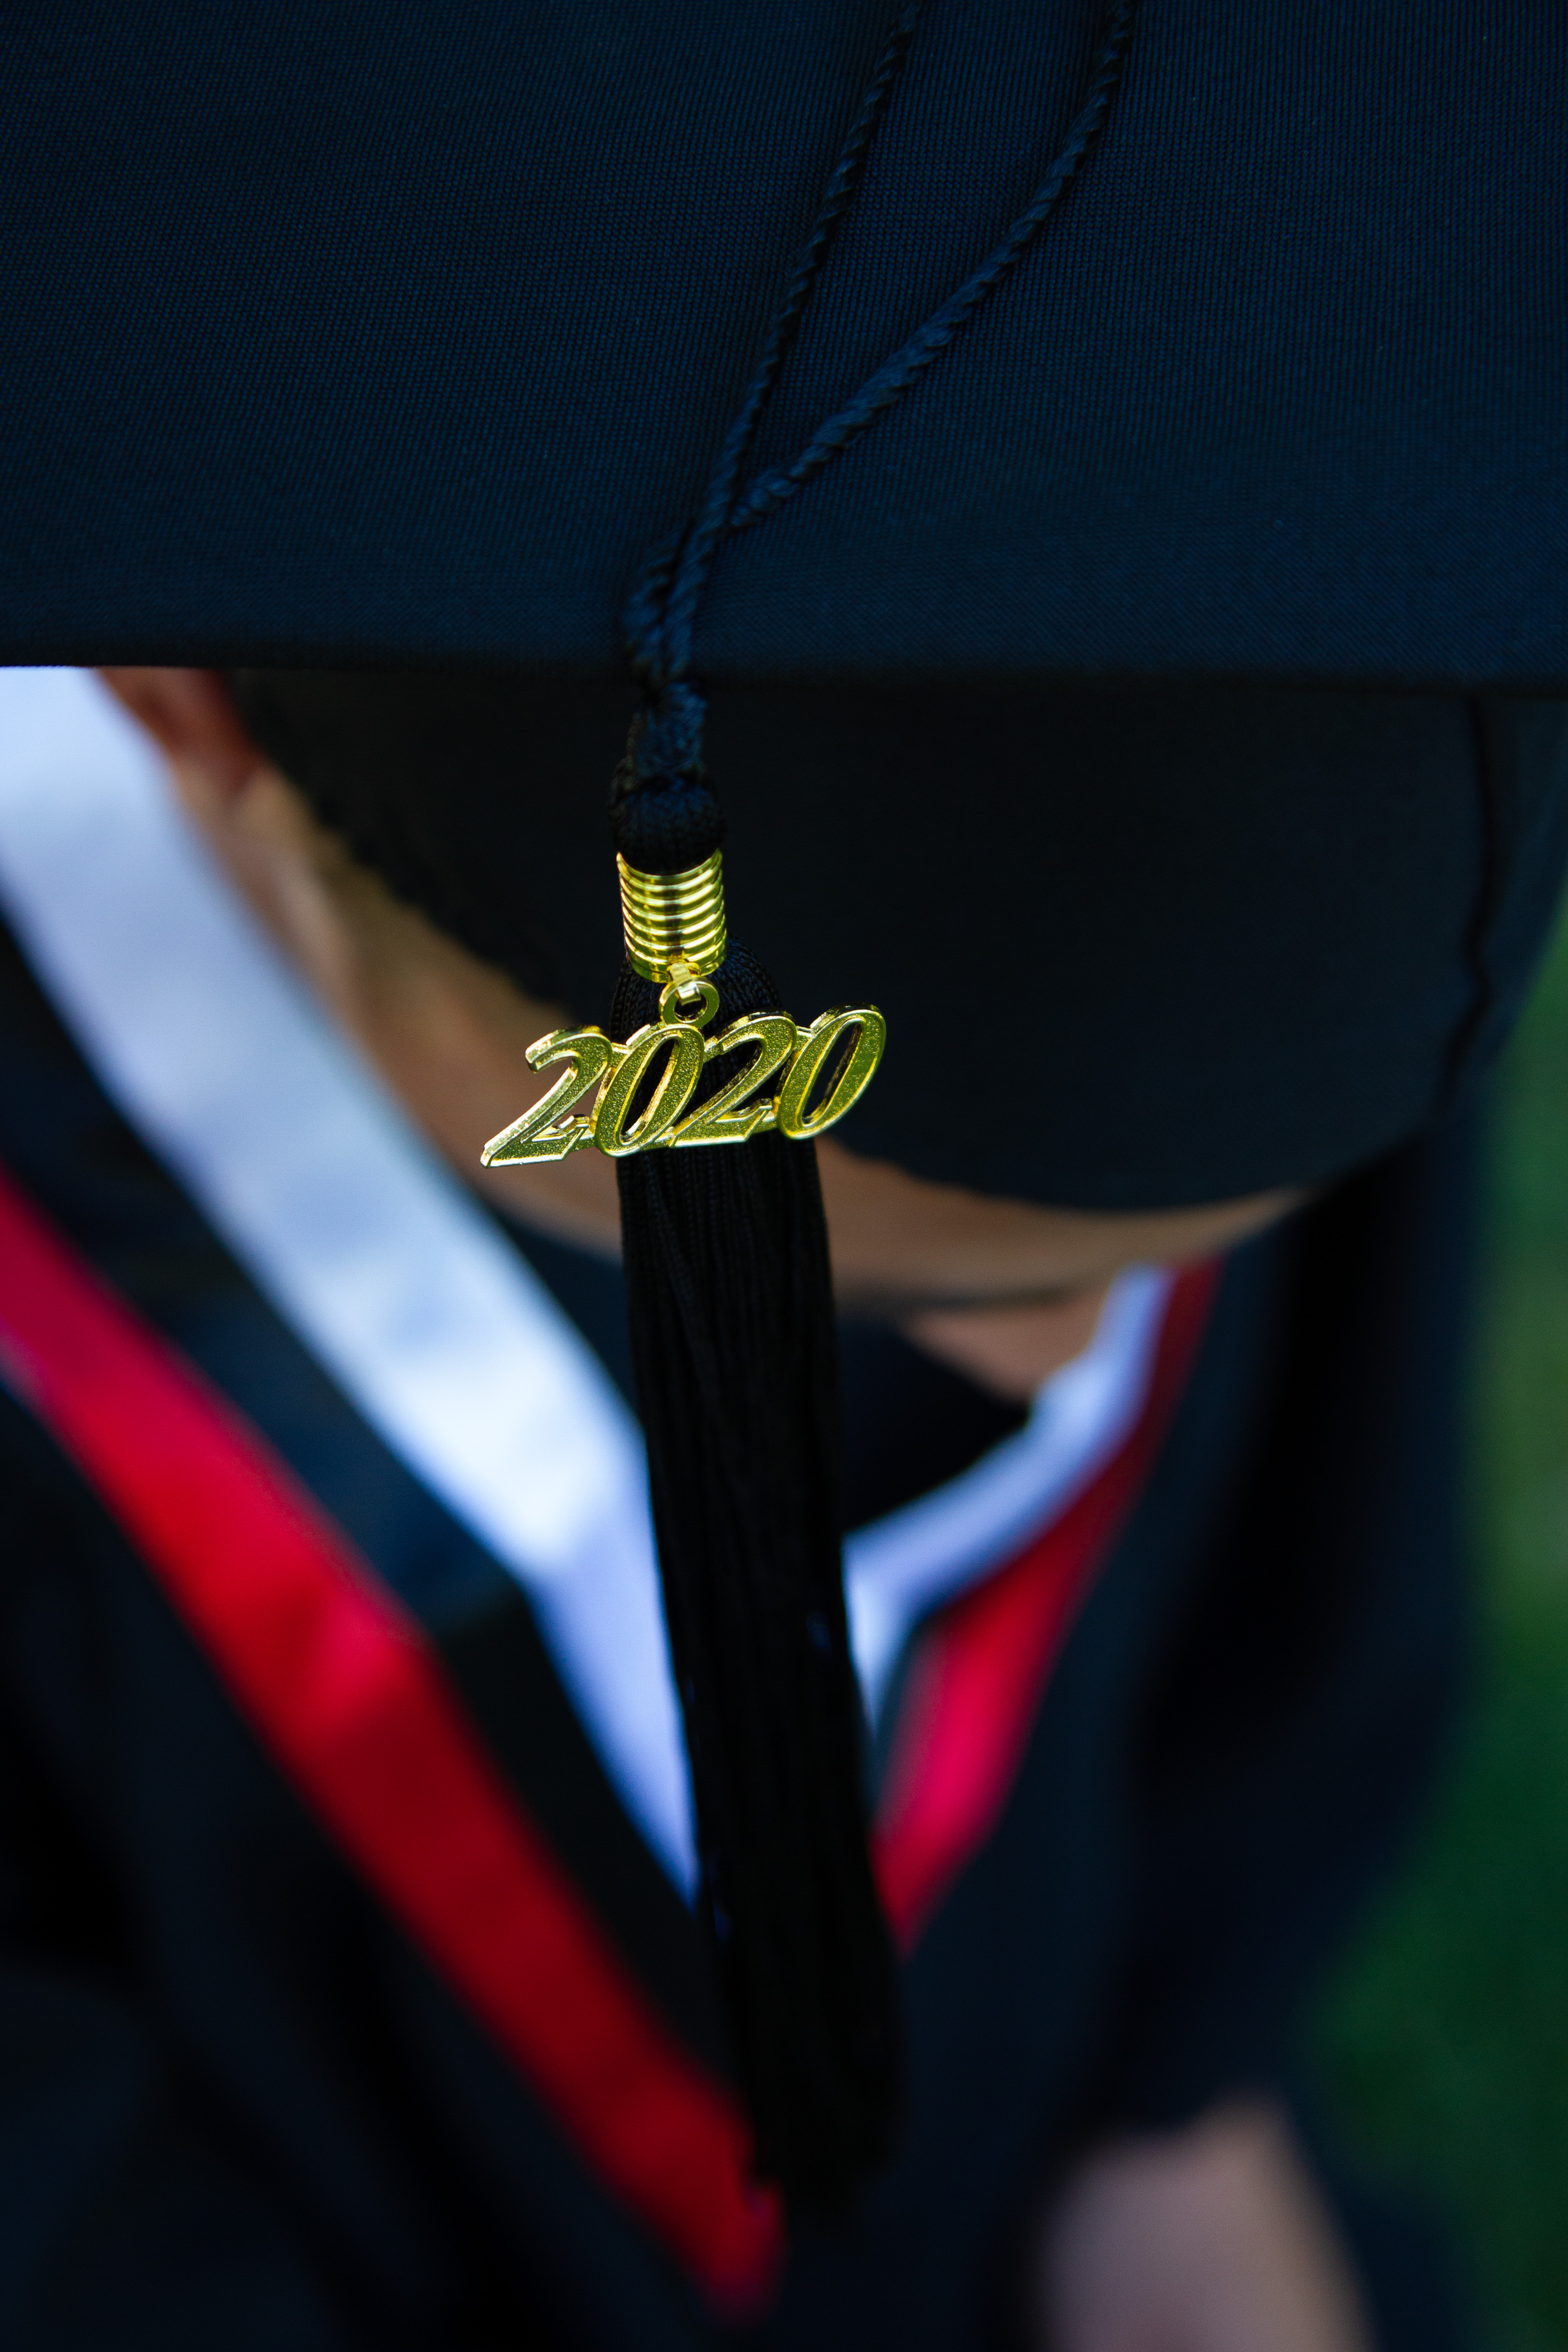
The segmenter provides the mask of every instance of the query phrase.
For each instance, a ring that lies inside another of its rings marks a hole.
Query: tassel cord
[[[629,1317],[672,1658],[687,1730],[701,1871],[701,1898],[756,2139],[756,2163],[796,2200],[833,2211],[891,2145],[900,2092],[898,1970],[868,1854],[859,1695],[849,1645],[840,1565],[835,1327],[827,1241],[813,1147],[768,1133],[728,1149],[639,1153],[618,1162]],[[1108,0],[1104,36],[1065,148],[1000,247],[784,468],[742,486],[758,432],[906,62],[923,0],[902,0],[743,396],[691,519],[645,563],[625,607],[628,654],[645,699],[611,795],[616,844],[626,866],[641,875],[686,875],[720,849],[723,819],[703,770],[704,698],[692,674],[697,618],[716,556],[729,533],[773,511],[906,394],[1005,280],[1059,204],[1104,126],[1121,76],[1137,0]],[[780,1003],[767,973],[733,942],[711,979],[720,996],[716,1025]],[[658,989],[626,963],[609,1024],[622,1041],[658,1016]],[[705,1073],[699,1101],[723,1080],[717,1063]]]
[[[729,526],[742,472],[845,215],[849,208],[895,84],[905,62],[925,0],[907,0],[889,35],[832,173],[815,221],[773,320],[739,412],[719,451],[698,513],[681,545],[663,598],[647,614],[658,646],[657,667],[666,678],[684,677],[689,669],[698,609],[717,550]]]
[[[619,1163],[632,1342],[644,1416],[671,1655],[687,1727],[702,1875],[702,1901],[757,2142],[757,2162],[796,2199],[826,2210],[842,2205],[856,2177],[885,2154],[897,2109],[897,1981],[866,1849],[861,1722],[839,1571],[837,1490],[837,1403],[830,1269],[813,1152],[773,1134],[732,1150],[638,1155]],[[736,948],[720,971],[721,1013],[778,1002],[762,969]],[[617,1034],[639,1027],[657,1005],[657,989],[627,971],[611,1021]]]
[[[896,21],[832,174],[816,221],[772,325],[741,406],[716,458],[700,504],[688,526],[657,551],[634,583],[622,615],[631,667],[653,705],[636,755],[638,777],[700,774],[703,700],[689,686],[697,615],[717,553],[725,538],[775,511],[900,401],[1010,275],[1060,205],[1104,130],[1121,86],[1140,0],[1109,0],[1102,34],[1082,100],[1062,148],[1026,207],[979,268],[818,429],[794,459],[739,489],[741,475],[837,232],[851,202],[913,37],[924,0],[910,0]]]
[[[1114,0],[1084,100],[1064,146],[1027,206],[974,274],[868,378],[844,406],[819,427],[808,445],[785,467],[756,479],[730,506],[727,527],[731,534],[773,512],[889,410],[951,345],[956,336],[1012,271],[1061,202],[1102,131],[1119,84],[1133,29],[1138,0]]]

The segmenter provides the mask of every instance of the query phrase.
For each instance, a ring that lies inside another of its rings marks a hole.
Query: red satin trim
[[[7,1377],[127,1531],[268,1748],[380,1897],[508,2053],[589,2164],[724,2309],[742,2317],[766,2302],[783,2256],[778,2199],[749,2182],[750,2132],[737,2103],[676,2043],[468,1727],[420,1631],[256,1431],[78,1258],[0,1171],[0,1356]],[[1195,1352],[1217,1276],[1209,1266],[1189,1270],[1173,1286],[1143,1413],[1119,1452],[1033,1546],[944,1611],[923,1641],[908,1691],[873,1844],[883,1897],[906,1950],[997,1822],[1020,1764],[1042,1693],[1079,1605],[1150,1470]]]
[[[7,1375],[129,1534],[261,1738],[390,1910],[510,2054],[584,2158],[721,2305],[739,2313],[759,2306],[773,2283],[784,2242],[777,2199],[748,2184],[749,2131],[738,2105],[674,2041],[477,1742],[417,1629],[258,1433],[74,1255],[0,1172],[0,1338]]]
[[[907,1952],[963,1869],[994,1830],[1020,1766],[1040,1701],[1074,1617],[1149,1473],[1195,1355],[1217,1278],[1216,1268],[1206,1265],[1186,1270],[1174,1282],[1166,1307],[1147,1397],[1138,1422],[1120,1448],[1059,1517],[1022,1554],[942,1610],[919,1647],[910,1673],[873,1839],[879,1883],[895,1935]]]

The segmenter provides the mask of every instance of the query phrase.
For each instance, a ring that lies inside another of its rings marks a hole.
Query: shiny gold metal
[[[526,1048],[526,1060],[537,1070],[564,1060],[571,1066],[532,1108],[486,1143],[480,1156],[483,1166],[559,1160],[593,1141],[593,1123],[590,1118],[567,1116],[591,1091],[596,1088],[613,1066],[618,1050],[599,1027],[551,1032]]]
[[[563,1061],[569,1066],[542,1100],[483,1147],[485,1166],[559,1160],[591,1143],[616,1160],[646,1150],[737,1143],[774,1128],[794,1140],[812,1139],[837,1122],[857,1102],[879,1067],[886,1039],[886,1020],[875,1006],[835,1007],[802,1031],[786,1013],[765,1012],[743,1016],[712,1037],[702,1032],[717,1005],[717,992],[700,981],[701,1010],[694,1020],[679,1018],[678,981],[666,987],[658,1021],[647,1024],[623,1045],[596,1027],[552,1031],[527,1049],[527,1060],[540,1070]],[[691,1107],[705,1067],[751,1047],[756,1050],[703,1104]],[[593,1112],[579,1116],[575,1107],[597,1089]]]
[[[705,1040],[695,1024],[679,1023],[645,1025],[618,1052],[615,1072],[602,1091],[593,1121],[593,1138],[599,1150],[612,1158],[626,1157],[673,1139],[669,1132],[690,1101],[703,1072]],[[650,1098],[634,1120],[632,1108],[660,1054],[667,1056]]]
[[[716,1037],[702,1034],[720,1009],[719,992],[709,977],[722,963],[727,944],[721,852],[674,876],[645,874],[617,856],[626,957],[636,971],[659,985],[658,1017],[623,1044],[613,1043],[596,1027],[551,1032],[526,1050],[535,1069],[565,1060],[570,1066],[540,1103],[484,1146],[484,1166],[560,1160],[590,1143],[617,1160],[648,1149],[740,1142],[772,1128],[798,1141],[822,1134],[853,1108],[877,1071],[886,1041],[886,1020],[874,1005],[835,1007],[802,1031],[785,1013],[756,1013],[732,1023]],[[695,1110],[690,1107],[705,1068],[752,1045],[755,1053]],[[575,1107],[596,1090],[593,1112],[579,1116]]]
[[[666,1024],[689,1018],[701,1027],[713,1018],[719,1008],[719,992],[710,982],[699,976],[685,960],[675,960],[670,966],[670,979],[659,996],[659,1017]]]
[[[741,1018],[707,1044],[706,1058],[710,1063],[752,1045],[758,1049],[746,1064],[696,1110],[682,1120],[669,1139],[678,1148],[743,1141],[776,1124],[777,1104],[772,1094],[758,1099],[761,1091],[792,1058],[801,1040],[793,1018],[783,1013],[761,1013]]]
[[[649,875],[633,867],[617,856],[626,952],[634,969],[645,978],[664,984],[671,981],[673,965],[682,963],[694,980],[715,971],[722,961],[727,944],[721,852],[717,851],[700,865],[674,875]]]
[[[877,1007],[837,1007],[819,1016],[805,1033],[780,1092],[777,1109],[779,1129],[793,1139],[807,1139],[821,1134],[845,1116],[869,1084],[880,1062],[886,1041],[886,1021]],[[831,1073],[826,1095],[814,1106],[811,1096],[825,1074]]]

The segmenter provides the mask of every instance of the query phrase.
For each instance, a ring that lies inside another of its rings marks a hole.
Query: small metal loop
[[[662,989],[658,1002],[660,1022],[666,1024],[689,1021],[701,1028],[713,1018],[719,1008],[719,993],[710,982],[699,976],[693,975],[684,979],[673,979]]]

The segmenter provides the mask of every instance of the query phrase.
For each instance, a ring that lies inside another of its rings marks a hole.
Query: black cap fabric
[[[0,443],[0,659],[490,664],[608,676],[619,667],[618,607],[637,562],[692,507],[894,10],[883,0],[577,0],[568,8],[499,0],[224,0],[147,9],[60,0],[6,15],[0,89],[0,347],[7,423]],[[1568,314],[1562,298],[1561,198],[1568,145],[1568,48],[1555,8],[1510,1],[1145,0],[1122,87],[1091,163],[1007,284],[911,394],[793,505],[724,549],[703,611],[698,667],[706,680],[1170,677],[1559,688],[1568,685]],[[1102,15],[1094,0],[932,0],[755,455],[775,465],[972,269],[1016,214],[1064,135]]]

